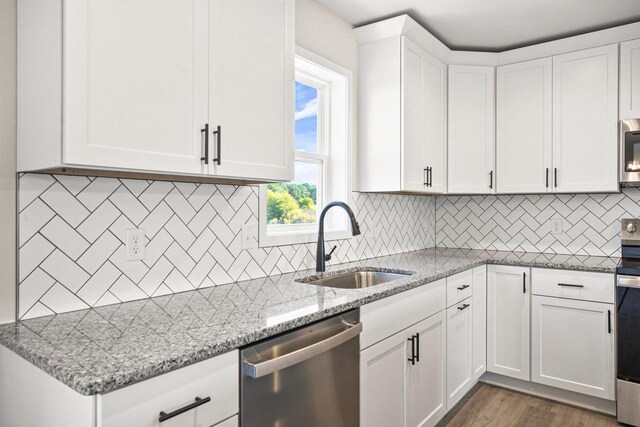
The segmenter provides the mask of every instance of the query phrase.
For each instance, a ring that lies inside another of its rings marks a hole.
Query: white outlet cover
[[[143,260],[145,257],[145,248],[146,242],[145,233],[144,229],[127,229],[125,239],[126,261],[134,261]]]
[[[562,218],[553,218],[550,220],[551,230],[551,234],[555,235],[559,235],[563,233],[563,227]]]
[[[241,239],[242,241],[242,249],[253,249],[258,248],[258,240],[257,236],[258,230],[257,224],[243,224],[242,227]]]

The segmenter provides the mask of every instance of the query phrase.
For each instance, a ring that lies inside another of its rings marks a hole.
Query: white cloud
[[[317,115],[318,107],[317,98],[315,98],[306,103],[301,110],[295,112],[295,121],[299,120]]]

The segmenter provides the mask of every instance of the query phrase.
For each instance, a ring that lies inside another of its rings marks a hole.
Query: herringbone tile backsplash
[[[315,265],[315,243],[241,250],[242,224],[258,224],[258,187],[221,185],[38,174],[24,174],[19,179],[19,318],[28,318],[143,298],[310,268]],[[332,262],[338,263],[432,247],[435,243],[435,198],[429,197],[353,193],[352,203],[362,230],[362,236],[335,242],[338,246]],[[147,238],[145,261],[125,261],[124,241],[125,229],[144,228]]]
[[[640,218],[640,189],[629,188],[618,194],[533,195],[489,196],[438,196],[436,200],[436,244],[441,247],[559,253],[564,254],[607,256],[618,256],[620,249],[620,218]],[[552,234],[551,219],[562,219],[562,233]]]

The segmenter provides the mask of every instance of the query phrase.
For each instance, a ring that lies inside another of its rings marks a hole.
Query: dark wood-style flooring
[[[602,414],[501,388],[485,384],[480,384],[470,393],[439,423],[438,427],[478,427],[482,426],[503,427],[512,426],[525,427],[587,427],[618,426],[615,418]]]

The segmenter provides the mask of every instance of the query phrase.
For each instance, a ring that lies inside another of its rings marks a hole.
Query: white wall
[[[16,276],[15,272],[16,258],[16,207],[15,203],[16,173],[16,0],[0,0],[0,174],[0,324],[15,320],[16,284]]]
[[[349,70],[353,73],[353,105],[352,142],[353,149],[352,158],[352,187],[354,191],[358,189],[357,157],[358,137],[357,127],[358,119],[358,45],[350,24],[323,6],[313,0],[296,0],[296,44]]]

